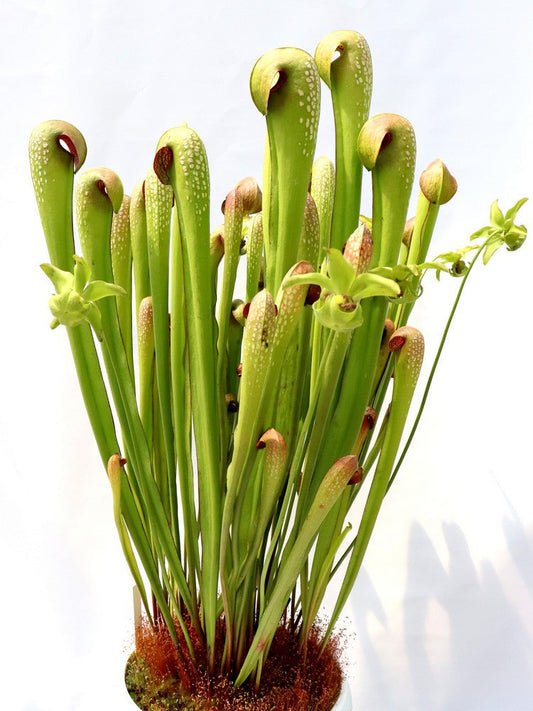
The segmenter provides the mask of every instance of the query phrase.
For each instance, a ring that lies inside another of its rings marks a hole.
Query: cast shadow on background
[[[419,524],[412,524],[409,543],[407,588],[404,603],[404,636],[416,709],[447,711],[529,711],[533,703],[533,666],[532,643],[517,612],[509,602],[501,582],[492,565],[484,560],[477,572],[464,534],[458,524],[442,524],[448,555],[448,566],[444,567],[429,537]],[[432,629],[428,614],[431,602],[436,602],[446,615],[447,629]],[[433,661],[429,647],[433,639],[440,650],[444,644],[447,651],[444,664]]]
[[[368,622],[373,616],[385,630],[388,625],[386,612],[368,574],[362,569],[358,583],[361,594],[353,606],[358,643],[364,654],[366,673],[371,676],[373,690],[379,689],[380,707],[396,711],[530,711],[533,707],[533,641],[517,611],[510,602],[502,582],[491,563],[485,561],[476,569],[463,530],[456,524],[443,524],[442,528],[448,556],[443,564],[429,536],[420,524],[413,523],[409,537],[406,588],[403,604],[403,643],[408,666],[408,675],[398,690],[399,667],[389,668],[395,650],[380,655],[373,642]],[[533,531],[529,537],[518,520],[505,519],[503,525],[510,556],[524,584],[533,608]]]

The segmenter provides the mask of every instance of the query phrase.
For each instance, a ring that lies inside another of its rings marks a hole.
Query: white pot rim
[[[339,697],[337,701],[331,711],[352,711],[352,701],[349,682],[346,676],[343,676],[342,684],[340,693]]]

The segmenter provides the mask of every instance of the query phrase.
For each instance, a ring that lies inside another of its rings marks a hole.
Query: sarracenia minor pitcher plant
[[[257,685],[277,627],[288,624],[304,650],[329,584],[338,576],[338,594],[322,641],[325,646],[358,575],[382,502],[397,472],[401,443],[424,353],[424,340],[410,320],[429,270],[462,278],[458,298],[480,254],[485,263],[501,245],[515,251],[522,244],[527,231],[514,223],[523,199],[504,214],[494,202],[489,226],[472,235],[470,245],[428,261],[427,256],[439,209],[453,197],[457,183],[440,159],[423,170],[415,217],[407,219],[415,168],[415,136],[410,122],[396,114],[369,115],[372,80],[371,56],[365,39],[354,31],[331,32],[319,43],[314,58],[301,49],[283,48],[266,53],[253,67],[250,85],[253,102],[266,119],[267,137],[261,189],[253,178],[243,178],[223,202],[223,224],[211,230],[209,172],[204,144],[187,124],[166,131],[157,144],[152,165],[127,197],[116,173],[102,167],[75,176],[87,156],[83,134],[65,121],[48,121],[35,128],[30,139],[30,167],[51,263],[42,266],[56,291],[50,300],[53,327],[65,325],[93,432],[112,487],[113,511],[120,542],[150,625],[166,625],[174,643],[194,654],[191,636],[201,640],[211,673],[222,671],[241,686],[249,677]],[[335,158],[314,158],[319,118],[321,80],[331,92],[335,122]],[[362,170],[372,175],[372,215],[360,216]],[[238,264],[246,257],[245,283],[237,280]],[[356,497],[366,498],[356,517],[350,510]]]

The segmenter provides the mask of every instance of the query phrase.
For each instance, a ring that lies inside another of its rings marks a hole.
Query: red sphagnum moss
[[[323,630],[317,623],[310,634],[305,657],[289,625],[280,626],[272,644],[271,651],[263,669],[259,691],[252,691],[251,687],[235,688],[230,679],[222,676],[209,678],[203,644],[190,630],[196,658],[193,662],[185,644],[178,653],[164,624],[152,629],[144,622],[136,633],[136,650],[130,657],[126,670],[126,685],[133,700],[144,711],[316,711],[326,711],[332,708],[339,694],[342,681],[342,635],[333,636],[321,655],[320,650]],[[224,631],[222,623],[218,630],[219,642],[223,639]],[[221,669],[221,658],[216,666]]]

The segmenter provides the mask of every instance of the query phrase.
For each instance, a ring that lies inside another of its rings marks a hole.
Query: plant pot
[[[342,686],[339,697],[332,710],[333,711],[352,711],[352,701],[349,683],[345,676],[343,678]]]
[[[341,689],[339,695],[333,707],[331,707],[331,711],[352,711],[352,701],[349,683],[345,676],[343,676]],[[144,709],[146,708],[137,703],[133,698],[126,682],[126,686],[131,699],[131,708],[139,708]],[[128,661],[126,668],[127,671],[132,659],[133,655]],[[168,706],[169,711],[173,711],[172,707]],[[321,711],[329,711],[326,709],[321,709]],[[167,709],[167,706],[163,707]]]

